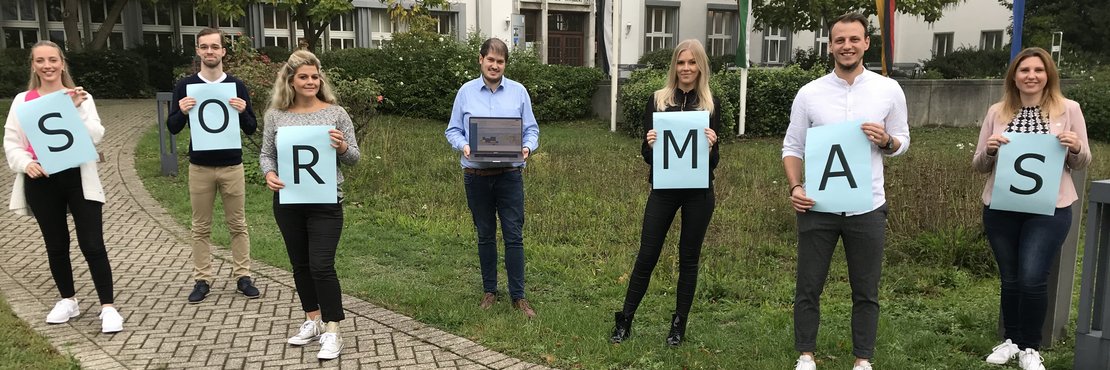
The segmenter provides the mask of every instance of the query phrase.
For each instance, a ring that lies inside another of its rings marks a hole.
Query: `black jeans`
[[[497,220],[500,219],[505,248],[505,266],[507,277],[507,286],[512,300],[525,298],[525,260],[523,240],[524,210],[523,172],[517,170],[489,176],[482,176],[474,174],[464,174],[464,181],[468,204],[476,228],[478,239],[478,251],[484,292],[497,293]]]
[[[304,312],[320,310],[323,322],[339,322],[345,318],[342,306],[342,295],[340,285],[334,265],[335,257],[343,226],[343,210],[341,204],[279,204],[279,195],[275,192],[273,204],[274,217],[286,244],[286,248],[292,267],[295,284]]]
[[[113,304],[113,281],[111,269],[103,238],[102,203],[85,199],[83,193],[80,168],[71,168],[46,177],[34,179],[24,175],[26,200],[38,224],[45,243],[51,273],[62,298],[71,298],[75,296],[75,290],[70,255],[70,234],[67,219],[67,209],[73,216],[79,246],[86,260],[101,304]]]
[[[1057,257],[1070,229],[1072,214],[1070,206],[1056,209],[1053,216],[994,210],[984,207],[983,222],[986,234],[999,268],[1001,284],[1001,307],[1005,336],[1023,350],[1027,348],[1039,349],[1042,338],[1042,328],[1046,315],[1048,302],[1047,289],[1050,270]]]
[[[715,197],[712,187],[707,189],[660,189],[651,191],[645,208],[641,236],[641,245],[630,278],[623,309],[624,314],[634,314],[647,290],[652,272],[657,263],[668,231],[677,213],[681,208],[682,216],[681,234],[678,245],[679,257],[679,273],[676,298],[676,314],[687,318],[691,307],[696,287],[701,247],[715,207]]]
[[[795,349],[800,352],[815,352],[820,319],[820,297],[827,279],[830,264],[838,239],[843,240],[852,300],[851,325],[854,357],[872,359],[876,340],[879,318],[880,306],[878,301],[888,208],[885,204],[877,209],[861,215],[849,216],[839,214],[810,211],[797,214],[798,242],[798,258],[796,288],[794,303]]]

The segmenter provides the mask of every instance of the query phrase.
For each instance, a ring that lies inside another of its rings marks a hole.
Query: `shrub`
[[[328,70],[328,79],[332,84],[340,105],[344,107],[352,117],[356,132],[361,132],[367,123],[367,120],[375,114],[380,103],[382,87],[375,79],[369,77],[353,78],[345,77],[339,69]]]
[[[73,77],[77,84],[84,87],[98,98],[136,98],[152,95],[148,80],[148,64],[142,56],[132,51],[108,50],[88,50],[81,52],[72,52],[67,54],[68,63]]]
[[[829,53],[822,54],[812,47],[807,50],[799,49],[795,49],[793,60],[787,65],[797,65],[801,68],[807,70],[812,69],[816,67],[825,70],[830,70],[833,66],[833,61]]]
[[[336,68],[341,69],[344,75],[351,78],[371,77],[375,76],[375,72],[385,64],[385,60],[380,49],[362,48],[350,48],[330,51],[320,55],[321,63],[327,68]]]
[[[391,42],[387,43],[381,50],[382,55],[377,64],[372,66],[372,76],[382,83],[383,94],[388,103],[382,107],[383,111],[399,115],[438,119],[445,119],[449,117],[453,102],[458,89],[463,83],[477,76],[477,48],[470,49],[468,45],[458,42],[453,38],[426,31],[416,31],[395,33]]]
[[[1089,139],[1110,142],[1110,67],[1103,67],[1081,83],[1068,89],[1065,95],[1069,98],[1076,101],[1081,105],[1088,132]]]
[[[638,64],[644,65],[651,69],[661,69],[665,71],[669,66],[674,49],[670,48],[666,48],[643,54],[638,60]]]
[[[258,53],[263,56],[266,56],[270,62],[279,63],[287,61],[289,57],[292,52],[285,47],[273,46],[268,46],[257,49]]]
[[[729,67],[735,65],[735,54],[725,54],[727,55],[714,56],[710,56],[709,59],[710,69],[714,72],[721,72],[725,71]]]
[[[512,53],[511,61],[506,69],[506,76],[521,83],[528,91],[532,101],[533,112],[538,122],[560,121],[588,116],[591,112],[593,94],[597,88],[597,82],[603,78],[603,74],[597,69],[559,65],[546,65],[539,62],[539,58],[533,50]]]
[[[29,49],[23,49],[9,48],[0,50],[0,97],[11,97],[20,92],[25,91],[29,76],[30,68],[28,64]]]
[[[257,117],[262,118],[270,102],[272,86],[281,63],[271,62],[268,57],[263,56],[254,49],[248,37],[240,37],[228,44],[230,49],[224,63],[224,71],[238,78],[244,82],[248,89],[252,105]]]
[[[191,50],[182,50],[165,46],[147,45],[143,45],[130,50],[140,56],[147,61],[147,73],[151,87],[156,91],[172,91],[176,82],[177,78],[174,72],[176,67],[191,63],[196,54]]]
[[[795,94],[803,85],[825,74],[823,69],[804,70],[794,65],[783,68],[750,68],[747,95],[748,99],[746,107],[746,135],[759,136],[774,136],[783,135],[789,123],[789,113]],[[621,88],[618,98],[623,119],[621,126],[623,131],[633,136],[643,135],[642,116],[646,101],[654,91],[663,86],[666,72],[657,70],[636,71]],[[714,74],[710,81],[710,86],[721,105],[721,129],[718,135],[725,137],[735,136],[739,112],[741,76],[740,71],[728,71]]]
[[[923,61],[924,69],[938,72],[946,79],[972,78],[999,78],[1005,73],[1009,60],[1009,49],[1002,49],[980,50],[962,47],[942,56],[935,56],[929,60]]]

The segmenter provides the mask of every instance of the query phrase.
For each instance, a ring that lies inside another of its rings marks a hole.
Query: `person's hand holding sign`
[[[276,192],[285,187],[283,182],[277,176],[276,172],[271,171],[266,174],[265,178],[267,187],[271,190]]]
[[[1079,154],[1082,148],[1081,143],[1076,133],[1072,131],[1065,131],[1060,134],[1057,137],[1062,145],[1068,148],[1071,154]]]
[[[332,142],[331,147],[336,148],[336,152],[341,155],[346,153],[348,146],[345,140],[342,132],[336,129],[331,129],[328,131]]]
[[[868,140],[877,146],[882,149],[889,149],[891,146],[893,138],[885,132],[884,126],[880,124],[871,122],[866,122],[861,125],[862,132],[864,132]]]
[[[242,99],[238,97],[232,97],[229,101],[229,105],[240,113],[244,112],[246,108],[246,102]]]
[[[652,129],[647,132],[646,137],[647,138],[645,138],[649,146],[649,147],[653,147],[654,142],[657,140],[657,135],[656,130]]]
[[[73,102],[75,107],[79,107],[88,97],[86,92],[83,87],[79,86],[73,89],[67,89],[65,93],[70,96]]]
[[[709,128],[705,128],[705,133],[710,147],[714,146],[718,139],[717,135],[713,129]]]
[[[33,179],[43,177],[48,175],[43,168],[42,168],[38,162],[32,162],[26,167],[25,172],[29,177]]]
[[[182,113],[183,114],[188,115],[189,111],[196,105],[196,98],[186,96],[178,101],[179,107]]]
[[[996,155],[1001,145],[1009,143],[1010,140],[1001,134],[996,134],[989,137],[986,143],[986,154],[992,156]]]
[[[798,212],[803,213],[812,208],[815,204],[814,200],[806,196],[805,186],[801,184],[798,184],[791,187],[790,194],[791,203],[794,209]]]

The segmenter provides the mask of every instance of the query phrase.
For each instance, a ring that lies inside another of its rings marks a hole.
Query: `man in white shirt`
[[[894,156],[906,152],[910,142],[905,98],[898,82],[866,70],[863,65],[863,57],[870,40],[867,34],[867,18],[857,13],[847,13],[830,23],[830,52],[835,62],[833,72],[809,83],[800,89],[793,103],[789,126],[783,143],[782,156],[792,205],[797,212],[798,242],[798,259],[796,289],[794,305],[795,347],[801,354],[796,365],[796,370],[812,370],[817,368],[813,359],[820,320],[820,298],[827,276],[832,255],[838,240],[843,239],[853,300],[852,319],[853,354],[856,358],[853,370],[872,370],[869,360],[873,357],[879,314],[878,293],[885,237],[887,210],[885,197],[882,156]],[[816,201],[807,197],[802,177],[806,132],[810,127],[863,120],[862,130],[870,142],[872,181],[872,208],[865,212],[830,213],[810,211]]]

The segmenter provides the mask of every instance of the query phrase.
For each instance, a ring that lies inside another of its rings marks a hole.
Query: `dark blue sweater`
[[[189,123],[189,117],[181,111],[177,102],[186,96],[186,86],[190,84],[205,83],[198,75],[194,74],[179,81],[173,90],[173,100],[170,105],[170,111],[167,121],[168,130],[173,134],[181,132]],[[229,166],[242,164],[242,149],[232,149],[197,151],[193,150],[190,143],[189,157],[192,164],[207,166]],[[246,102],[246,109],[239,116],[240,129],[247,135],[255,134],[258,126],[246,85],[240,80],[228,74],[224,82],[234,83],[236,87],[236,95]]]

